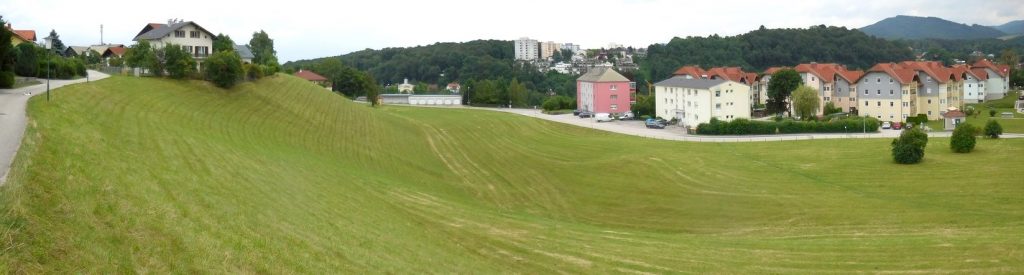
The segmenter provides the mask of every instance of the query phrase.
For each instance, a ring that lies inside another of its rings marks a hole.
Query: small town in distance
[[[1024,274],[1024,182],[1019,178],[1024,140],[1024,13],[1014,1],[936,1],[926,4],[879,0],[784,3],[732,0],[711,3],[619,0],[500,3],[448,0],[427,3],[402,0],[344,3],[316,0],[298,5],[263,5],[233,0],[147,9],[49,0],[0,3],[0,232],[0,272],[16,274],[203,273],[336,274],[535,274],[680,273],[745,274],[839,273]],[[568,12],[572,16],[538,21],[522,15]]]

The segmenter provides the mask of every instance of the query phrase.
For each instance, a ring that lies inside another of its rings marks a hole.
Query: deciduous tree
[[[234,43],[230,36],[222,34],[218,34],[213,41],[213,52],[218,52],[227,50],[234,51]]]
[[[918,163],[923,159],[928,139],[927,134],[920,130],[921,127],[915,127],[904,131],[903,131],[898,138],[894,139],[891,144],[893,157],[896,162],[902,164],[911,164]]]
[[[799,117],[804,120],[812,120],[815,116],[820,106],[820,102],[816,91],[810,87],[801,85],[792,93],[792,100],[794,105],[794,109]]]
[[[204,63],[204,71],[205,77],[216,85],[223,88],[229,88],[235,85],[239,79],[241,79],[244,73],[240,59],[236,53],[227,51],[214,52]]]
[[[802,79],[797,71],[790,69],[782,69],[772,74],[769,84],[767,93],[768,97],[766,106],[768,113],[777,114],[788,111],[789,107],[787,103],[791,93],[799,87],[802,83]]]
[[[979,129],[968,123],[959,123],[953,132],[950,141],[950,147],[954,153],[968,153],[972,151],[976,144],[976,138],[975,136]]]
[[[172,44],[167,44],[165,47],[165,67],[170,77],[178,79],[183,79],[195,71],[196,62],[195,61],[190,54],[183,50],[180,46]]]

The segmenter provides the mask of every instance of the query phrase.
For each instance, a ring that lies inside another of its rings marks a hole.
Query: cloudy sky
[[[66,45],[90,45],[100,42],[100,24],[104,25],[104,42],[130,44],[131,40],[146,23],[164,22],[172,18],[194,21],[212,32],[228,34],[239,44],[247,43],[253,32],[263,29],[273,37],[280,61],[287,61],[337,55],[367,48],[400,47],[431,44],[438,41],[457,42],[479,39],[511,40],[525,36],[544,41],[576,43],[586,48],[604,47],[611,43],[643,47],[653,43],[663,43],[675,36],[737,35],[755,29],[761,25],[771,28],[804,27],[821,24],[859,28],[894,15],[934,16],[969,24],[996,25],[1024,18],[1024,5],[1018,0],[972,1],[922,0],[791,1],[573,0],[529,0],[507,1],[461,0],[410,1],[394,0],[348,1],[313,0],[301,1],[165,1],[113,0],[91,1],[32,0],[3,0],[0,4],[0,14],[17,29],[35,29],[41,38],[54,28]]]

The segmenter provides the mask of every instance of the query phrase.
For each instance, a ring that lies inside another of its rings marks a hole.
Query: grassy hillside
[[[1019,273],[1024,269],[1024,186],[1015,172],[1023,164],[1024,140],[981,140],[975,154],[950,154],[947,140],[931,140],[925,162],[914,166],[893,165],[887,151],[889,140],[835,140],[775,143],[715,144],[657,141],[595,131],[497,112],[446,109],[387,107],[376,109],[353,103],[290,76],[275,76],[223,92],[204,83],[121,77],[59,89],[52,104],[37,96],[30,103],[31,125],[8,182],[0,191],[0,267],[11,273],[353,273],[369,271],[395,273],[556,273],[714,272],[719,273],[822,273],[828,271],[902,272]]]
[[[958,23],[935,17],[921,17],[901,15],[884,19],[871,25],[859,29],[870,35],[882,38],[893,39],[924,39],[928,38],[943,39],[972,39],[997,38],[1007,34],[992,27],[977,25],[969,25]]]

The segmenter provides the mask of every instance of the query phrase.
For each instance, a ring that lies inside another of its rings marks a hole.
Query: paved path
[[[30,97],[40,95],[45,96],[46,88],[46,80],[41,80],[42,84],[15,89],[0,89],[0,186],[4,183],[14,157],[19,147],[27,125],[26,110],[27,102]],[[73,80],[50,80],[50,86],[51,90],[71,84],[86,82],[86,78]],[[109,75],[94,71],[88,71],[90,81],[101,80]],[[50,96],[56,98],[60,97],[59,91]]]
[[[688,135],[683,128],[675,126],[669,126],[664,129],[650,129],[645,127],[643,122],[638,120],[628,121],[597,122],[592,118],[578,118],[571,114],[557,115],[550,115],[544,114],[538,109],[479,108],[475,107],[447,107],[451,108],[465,108],[505,112],[594,129],[642,137],[667,140],[701,142],[758,142],[828,139],[871,138],[882,138],[891,139],[896,137],[900,134],[900,130],[885,130],[875,133],[823,134],[818,133],[804,134],[762,135],[732,136],[720,136]],[[927,133],[931,137],[949,137],[953,133],[948,131],[935,131]],[[1003,134],[1003,138],[1024,138],[1024,134]],[[856,131],[861,129],[850,129]]]

